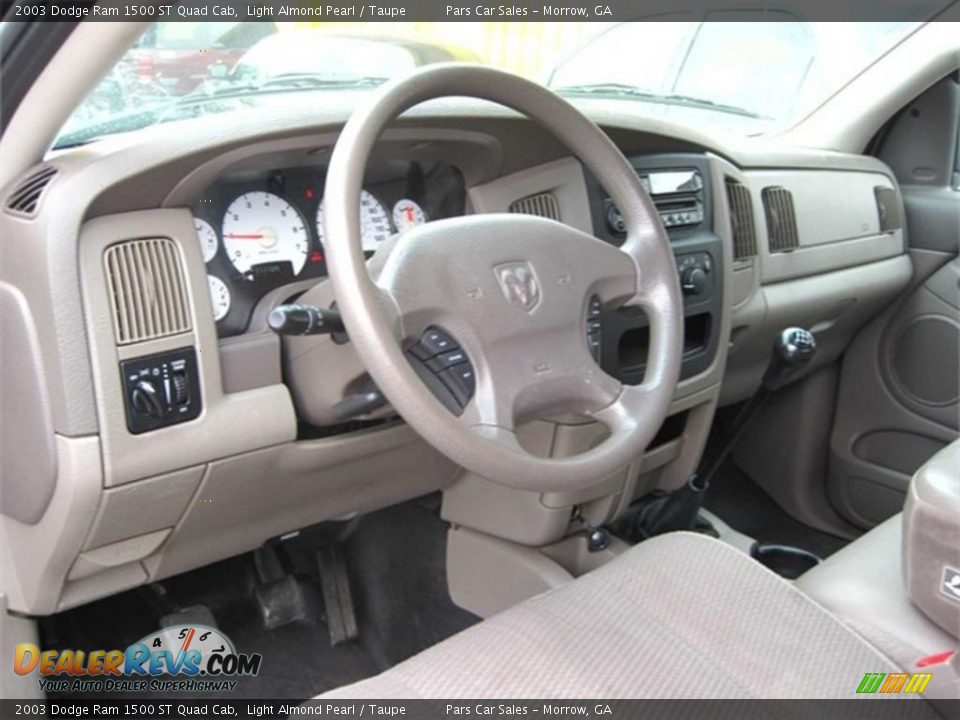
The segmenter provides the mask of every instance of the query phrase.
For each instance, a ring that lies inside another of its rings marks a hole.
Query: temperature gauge
[[[208,222],[199,218],[193,218],[194,225],[200,244],[203,258],[205,263],[209,263],[215,256],[217,252],[219,242],[216,232]]]
[[[210,297],[213,310],[214,320],[219,321],[227,315],[230,309],[231,303],[231,295],[228,287],[221,279],[213,275],[207,275]]]
[[[395,227],[400,234],[418,225],[424,224],[427,218],[423,210],[417,203],[412,200],[406,199],[401,199],[393,206],[392,215]]]

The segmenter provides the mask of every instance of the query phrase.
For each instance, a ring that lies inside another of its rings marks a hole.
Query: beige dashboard
[[[293,278],[259,297],[241,331],[224,336],[215,323],[204,260],[190,210],[217,179],[286,167],[311,168],[321,175],[348,109],[332,108],[320,119],[295,109],[282,118],[240,114],[216,130],[189,121],[50,155],[43,167],[53,169],[29,213],[8,206],[30,172],[2,192],[0,300],[19,341],[2,348],[4,371],[23,381],[3,398],[5,419],[21,405],[34,409],[2,428],[4,448],[16,447],[27,463],[2,459],[3,534],[9,608],[31,614],[47,614],[251,550],[268,539],[323,521],[345,518],[443,488],[445,519],[491,537],[537,548],[559,542],[569,530],[573,508],[595,525],[608,521],[646,491],[678,487],[696,467],[717,405],[745,399],[758,384],[774,332],[789,323],[812,327],[824,349],[817,362],[833,363],[858,328],[906,284],[910,276],[898,189],[885,165],[866,157],[781,150],[775,158],[741,144],[728,147],[694,133],[584,105],[630,157],[647,164],[661,156],[693,158],[709,190],[703,227],[717,239],[715,350],[681,382],[660,437],[630,465],[589,490],[565,494],[522,493],[465,473],[424,443],[387,407],[344,426],[328,410],[361,382],[366,372],[349,344],[323,336],[283,342],[265,328],[270,307],[319,284],[313,294],[335,300],[322,277]],[[581,165],[530,123],[508,111],[460,101],[419,108],[382,137],[376,163],[448,163],[462,175],[464,213],[509,212],[530,197],[551,196],[559,220],[598,233],[606,210]],[[175,305],[184,312],[180,324],[156,326],[132,340],[118,336],[116,293],[105,258],[111,247],[156,240],[168,252],[181,286]],[[131,432],[124,362],[184,351],[195,360],[197,417],[147,432]],[[574,454],[601,439],[595,425],[535,422],[523,429],[525,444],[545,454]],[[325,368],[323,385],[294,396],[283,381],[305,363]]]

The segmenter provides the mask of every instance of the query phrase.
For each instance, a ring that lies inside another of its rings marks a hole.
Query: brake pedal
[[[324,605],[331,645],[335,646],[357,638],[359,634],[353,600],[342,546],[338,544],[320,546],[317,551],[317,558],[323,592]]]
[[[272,630],[294,622],[308,620],[309,616],[308,602],[302,586],[295,576],[287,570],[277,548],[273,545],[265,545],[255,550],[253,560],[258,582],[254,590],[254,597],[260,611],[262,624],[266,630]]]

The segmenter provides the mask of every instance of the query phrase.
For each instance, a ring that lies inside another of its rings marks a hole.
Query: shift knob
[[[775,352],[785,362],[791,365],[805,365],[812,359],[816,352],[816,342],[813,334],[802,328],[792,327],[781,331],[775,344]]]
[[[816,342],[813,334],[803,328],[791,327],[783,330],[779,333],[775,341],[771,358],[763,378],[763,386],[768,390],[776,390],[784,386],[793,375],[812,360],[816,352]]]

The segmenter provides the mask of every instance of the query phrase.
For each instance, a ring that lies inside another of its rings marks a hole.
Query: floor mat
[[[204,606],[212,612],[218,628],[233,640],[239,652],[256,652],[264,656],[258,677],[241,679],[234,692],[156,693],[154,698],[261,698],[302,699],[371,676],[480,620],[452,604],[447,593],[445,569],[446,525],[438,518],[439,497],[429,497],[373,513],[351,524],[327,525],[282,544],[284,561],[299,580],[309,611],[304,619],[270,630],[265,630],[253,594],[257,579],[251,555],[237,557],[46,618],[41,623],[43,649],[122,649],[159,629],[160,618],[188,607]],[[316,567],[314,548],[318,535],[328,536],[350,532],[343,544],[360,627],[360,639],[331,648],[323,614],[322,589]],[[94,698],[152,697],[151,693],[82,693],[73,697]]]
[[[846,545],[849,541],[817,530],[796,520],[780,507],[767,493],[728,459],[714,477],[705,498],[704,506],[736,530],[762,543],[789,545],[801,548],[824,558]]]

